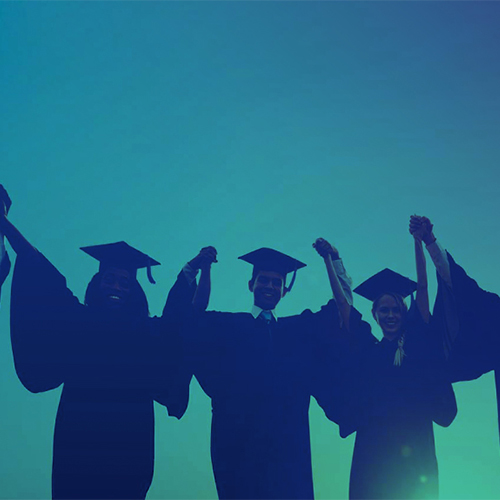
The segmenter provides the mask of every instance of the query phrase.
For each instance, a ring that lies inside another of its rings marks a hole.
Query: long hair
[[[149,308],[147,299],[145,293],[137,280],[133,279],[131,282],[131,289],[128,296],[125,310],[127,315],[140,318],[149,317]],[[100,295],[99,291],[102,275],[99,271],[92,278],[87,287],[85,295],[85,305],[91,308],[100,308]]]

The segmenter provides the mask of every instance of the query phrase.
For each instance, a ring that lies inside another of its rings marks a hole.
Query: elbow
[[[445,415],[441,415],[437,416],[434,418],[434,422],[440,426],[446,428],[450,426],[454,420],[456,416],[456,412],[453,414]]]
[[[448,402],[445,408],[440,411],[436,412],[434,416],[433,421],[440,426],[445,428],[450,426],[453,422],[456,417],[457,413],[457,407],[456,402],[454,399],[453,402]]]
[[[20,380],[23,386],[30,392],[36,394],[48,391],[57,388],[62,382],[47,383],[43,383],[43,381],[35,380],[31,380],[24,378],[23,380],[20,376]]]
[[[21,383],[30,393],[39,393],[48,391],[59,387],[63,382],[63,380],[56,376],[50,376],[45,373],[40,373],[40,370],[22,370],[16,367],[16,372]]]

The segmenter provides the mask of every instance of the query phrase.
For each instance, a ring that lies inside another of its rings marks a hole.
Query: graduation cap
[[[268,248],[261,248],[259,249],[239,257],[237,258],[254,265],[254,274],[259,271],[273,271],[281,274],[286,278],[287,273],[294,272],[293,276],[289,286],[285,287],[287,292],[291,290],[296,277],[296,271],[301,268],[306,267],[306,265],[298,260],[276,250]]]
[[[379,297],[385,293],[396,293],[405,298],[414,292],[417,288],[417,283],[414,281],[386,268],[369,278],[354,289],[354,292],[374,302]]]
[[[151,272],[151,266],[160,265],[160,263],[124,242],[123,241],[114,243],[90,246],[82,247],[80,249],[100,262],[99,273],[110,267],[113,267],[128,270],[132,276],[136,279],[137,269],[143,268],[147,268],[147,273],[148,279],[152,285],[156,283],[153,278]]]

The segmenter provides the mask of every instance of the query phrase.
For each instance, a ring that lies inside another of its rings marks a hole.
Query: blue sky
[[[337,245],[356,284],[383,267],[391,267],[407,276],[415,277],[408,217],[415,212],[432,218],[439,240],[485,289],[500,292],[500,271],[496,263],[500,239],[498,230],[500,101],[499,2],[110,2],[4,2],[0,3],[1,179],[14,201],[10,218],[66,276],[70,287],[81,299],[95,264],[77,248],[84,245],[126,240],[163,262],[155,273],[158,285],[146,287],[152,312],[158,314],[178,271],[201,247],[212,243],[219,250],[219,263],[214,269],[211,308],[232,311],[248,310],[252,300],[246,286],[250,271],[235,257],[262,246],[272,246],[309,264],[298,276],[294,292],[279,305],[282,316],[320,307],[330,296],[326,274],[310,244],[320,235]],[[59,392],[31,395],[16,380],[8,336],[8,280],[0,310],[0,399],[2,406],[0,477],[2,498],[49,498],[52,430]],[[450,429],[436,429],[442,498],[494,498],[500,490],[498,434],[496,424],[493,379],[490,374],[475,382],[456,385],[460,414]],[[187,416],[178,423],[157,409],[157,473],[148,498],[215,498],[208,453],[210,404],[195,383]],[[314,403],[310,411],[316,496],[321,499],[346,497],[352,440],[342,440]],[[435,290],[432,263],[428,261],[431,291]],[[358,299],[357,306],[368,316],[368,305]]]

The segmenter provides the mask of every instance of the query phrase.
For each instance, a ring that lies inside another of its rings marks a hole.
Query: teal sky
[[[412,213],[430,216],[439,240],[484,288],[500,293],[499,232],[500,98],[500,2],[151,2],[0,2],[0,179],[14,199],[10,219],[66,275],[70,288],[81,298],[95,267],[79,246],[125,240],[160,260],[154,288],[143,279],[153,313],[158,314],[181,266],[207,244],[217,247],[220,259],[213,271],[213,291],[210,308],[231,311],[248,311],[252,298],[246,287],[250,270],[235,257],[262,246],[272,246],[309,264],[298,276],[294,291],[279,306],[281,316],[318,308],[330,298],[326,271],[310,244],[320,235],[337,245],[355,284],[386,266],[415,278],[412,241],[406,226]],[[0,431],[0,499],[45,499],[50,497],[51,441],[59,390],[33,396],[22,387],[15,376],[8,332],[9,278],[2,292],[0,312],[0,406],[3,410]],[[499,499],[500,465],[493,378],[490,374],[477,381],[455,385],[460,413],[450,429],[435,429],[443,499]],[[156,474],[148,499],[216,499],[209,458],[210,403],[193,382],[190,407],[181,422],[169,418],[158,406]],[[342,440],[314,402],[310,410],[316,497],[320,499],[346,498],[353,439]],[[357,305],[369,320],[369,305],[357,298]],[[430,287],[434,295],[436,279],[429,259]]]

